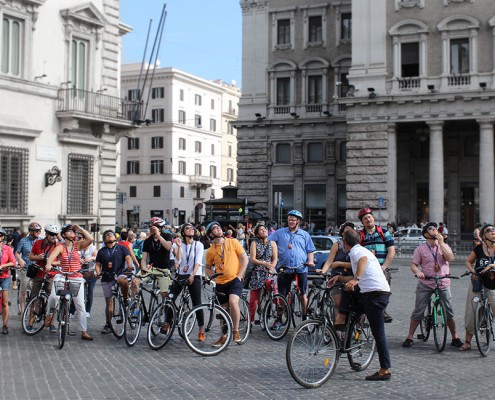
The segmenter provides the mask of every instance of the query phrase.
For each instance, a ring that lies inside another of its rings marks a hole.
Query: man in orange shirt
[[[242,294],[243,286],[243,279],[248,263],[248,257],[240,243],[237,239],[228,239],[224,237],[222,229],[218,222],[214,221],[207,226],[206,235],[211,241],[211,246],[206,253],[206,271],[209,276],[215,273],[224,273],[215,279],[216,283],[215,291],[224,308],[229,308],[233,323],[234,337],[234,342],[240,342],[239,324],[240,318],[239,300]],[[227,336],[223,336],[213,345],[219,347],[224,344],[227,339]]]

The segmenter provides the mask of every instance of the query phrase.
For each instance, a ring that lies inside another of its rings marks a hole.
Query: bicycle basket
[[[55,284],[55,289],[56,293],[58,296],[63,295],[69,293],[73,296],[77,296],[78,295],[81,284],[81,282],[75,282],[69,281],[69,284],[68,291],[65,290],[65,281],[56,281]]]

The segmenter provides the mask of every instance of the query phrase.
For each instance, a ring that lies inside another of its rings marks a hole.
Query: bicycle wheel
[[[191,299],[188,299],[184,301],[180,314],[180,315],[177,316],[178,320],[177,328],[180,335],[183,340],[184,338],[184,332],[185,330],[188,334],[192,328],[193,329],[194,325],[196,321],[192,318],[189,326],[185,327],[184,324],[185,315],[187,315],[191,309],[190,300]]]
[[[285,297],[279,294],[275,294],[271,300],[266,303],[263,313],[263,319],[266,331],[269,337],[274,340],[280,340],[287,335],[290,325],[290,308]]]
[[[122,303],[118,297],[113,296],[112,301],[113,307],[112,312],[112,316],[110,322],[110,327],[114,335],[119,339],[124,336],[125,316],[125,312],[124,307]]]
[[[212,356],[221,353],[231,342],[233,334],[232,321],[229,314],[220,306],[207,304],[202,304],[195,307],[185,316],[184,325],[187,327],[194,326],[185,337],[186,343],[191,350],[200,355],[205,356]],[[196,322],[196,312],[203,312],[204,316],[204,340],[199,341],[199,327],[197,323],[193,325],[190,320],[194,319]]]
[[[420,322],[420,332],[417,336],[417,338],[425,342],[427,341],[430,335],[431,327],[431,323],[432,319],[431,314],[431,303],[429,302],[427,307],[425,309],[422,320]]]
[[[167,344],[171,337],[175,328],[176,314],[175,307],[168,301],[166,301],[155,308],[148,326],[147,335],[148,345],[154,350],[158,350],[162,348]]]
[[[372,334],[370,325],[365,314],[363,314],[355,319],[348,327],[347,334],[347,342],[346,347],[349,363],[352,369],[358,371],[362,371],[368,367],[375,353],[376,345],[374,338]]]
[[[59,349],[62,349],[64,345],[68,328],[69,320],[69,303],[66,299],[62,299],[59,304],[60,308],[58,312],[58,345]]]
[[[339,347],[337,338],[332,328],[318,320],[307,320],[297,327],[292,333],[287,344],[286,353],[286,360],[289,371],[294,380],[299,384],[307,388],[315,388],[320,386],[328,380],[335,370],[339,356]]]
[[[319,317],[319,305],[321,297],[320,291],[316,289],[311,289],[308,294],[308,298],[307,315],[309,319],[315,319]]]
[[[142,324],[142,319],[143,311],[141,307],[141,303],[139,301],[133,300],[127,308],[125,314],[124,337],[126,343],[130,348],[135,344],[139,336],[141,330]]]
[[[22,327],[24,332],[28,335],[34,335],[40,332],[43,328],[45,323],[47,302],[47,296],[36,296],[28,302],[23,314],[22,321]]]
[[[491,335],[491,322],[488,320],[491,318],[486,316],[488,311],[483,304],[478,303],[474,315],[474,325],[476,341],[478,349],[480,353],[483,357],[487,357],[488,354],[491,348],[491,344],[492,340]]]
[[[236,343],[240,345],[244,344],[249,336],[251,328],[251,322],[249,313],[249,309],[248,302],[245,297],[241,297],[239,300],[240,317],[239,324],[239,332],[241,337],[241,341]]]
[[[442,352],[445,348],[447,335],[447,322],[446,309],[443,301],[436,301],[433,305],[432,313],[433,319],[432,328],[435,345],[438,352]]]
[[[298,326],[303,320],[302,303],[297,291],[295,292],[290,293],[290,303],[289,303],[291,310],[291,314],[292,322],[294,327]]]

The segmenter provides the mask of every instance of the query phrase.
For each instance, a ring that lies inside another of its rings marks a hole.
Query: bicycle
[[[277,293],[276,287],[274,281],[269,287],[263,286],[258,307],[259,308],[263,306],[262,317],[263,324],[262,328],[266,330],[267,335],[274,340],[280,340],[286,336],[290,327],[290,319],[291,313],[289,304],[285,296]]]
[[[319,317],[321,311],[319,305],[325,293],[325,291],[330,290],[330,295],[326,297],[326,310],[327,316],[334,324],[337,312],[337,308],[334,297],[340,295],[343,285],[341,282],[329,286],[329,281],[333,276],[329,275],[325,275],[324,279],[314,279],[309,286],[307,312],[308,318],[315,319]]]
[[[37,295],[30,299],[29,298],[22,317],[22,327],[24,332],[28,335],[32,336],[37,334],[44,328],[47,312],[47,308],[51,282],[51,275],[45,272],[44,275],[40,290]],[[44,270],[43,268],[36,266],[40,270]]]
[[[332,287],[326,287],[318,305],[319,310],[317,319],[307,319],[293,331],[287,344],[286,353],[286,361],[290,374],[297,383],[308,388],[315,388],[324,384],[333,374],[341,354],[347,354],[349,363],[353,370],[362,371],[368,367],[375,353],[376,344],[371,332],[371,328],[365,314],[352,310],[349,314],[343,335],[338,335],[330,318],[327,308],[330,301]]]
[[[431,329],[433,332],[433,336],[436,349],[438,352],[442,352],[445,348],[447,335],[447,320],[446,307],[443,301],[440,297],[440,291],[439,282],[443,279],[460,279],[449,274],[442,276],[429,276],[425,275],[424,280],[435,280],[435,288],[427,307],[426,308],[422,319],[419,324],[420,328],[420,332],[417,336],[417,338],[426,342],[430,335]]]
[[[485,287],[482,283],[479,296],[475,295],[472,300],[474,313],[474,329],[477,347],[480,353],[483,357],[487,357],[492,347],[492,343],[495,339],[493,322],[494,318],[493,313],[488,298],[485,294]],[[486,274],[495,273],[495,267],[486,272]],[[463,276],[471,274],[471,272],[467,272],[461,276]],[[481,278],[481,274],[477,274],[480,278]]]
[[[183,325],[186,327],[184,338],[189,348],[197,354],[205,356],[212,356],[221,353],[231,343],[233,336],[233,322],[228,312],[222,307],[221,307],[214,290],[206,292],[208,302],[193,307],[185,317]],[[197,312],[203,312],[205,325],[204,328],[204,340],[198,341],[199,326],[195,323]],[[212,283],[214,279],[224,274],[222,273],[215,273],[210,277],[203,280],[203,288]],[[249,319],[249,313],[247,313],[247,317],[246,331],[243,338],[241,333],[242,340],[245,341],[249,333],[250,326]],[[218,340],[225,337],[224,341]]]
[[[139,290],[136,296],[131,301],[125,311],[124,338],[127,345],[131,347],[135,344],[139,336],[143,326],[151,321],[151,317],[158,304],[163,301],[159,289],[157,280],[160,275],[149,274],[150,282],[145,282],[141,281],[139,284]],[[144,291],[150,295],[148,303],[146,301],[144,295]],[[159,335],[159,329],[153,329],[152,334]],[[136,276],[134,273],[132,276]]]

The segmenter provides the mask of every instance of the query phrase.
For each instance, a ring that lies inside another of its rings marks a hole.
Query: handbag
[[[37,275],[38,267],[35,263],[30,263],[27,268],[26,275],[28,278],[34,279]]]

